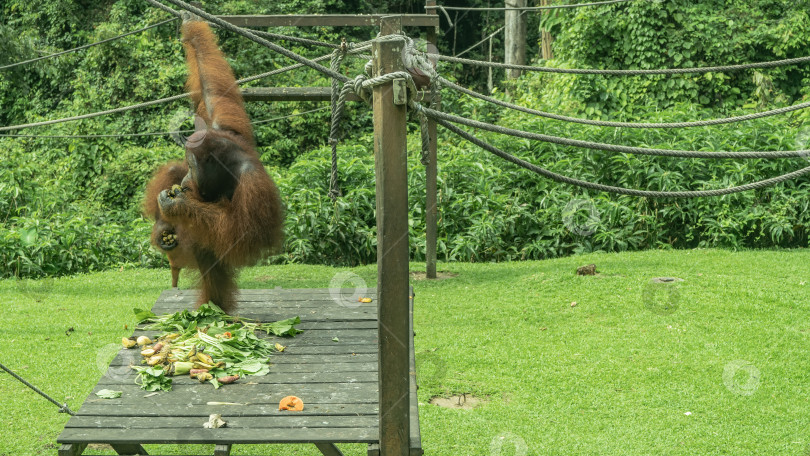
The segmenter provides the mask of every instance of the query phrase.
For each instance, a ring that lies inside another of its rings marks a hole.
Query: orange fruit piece
[[[299,398],[295,396],[287,396],[280,400],[279,406],[279,410],[302,411],[304,406],[303,401]]]

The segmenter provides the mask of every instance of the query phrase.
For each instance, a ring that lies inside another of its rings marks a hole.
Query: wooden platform
[[[314,443],[327,456],[341,455],[334,443],[369,443],[369,455],[376,455],[379,438],[378,375],[378,330],[376,290],[370,288],[364,297],[375,298],[372,303],[359,303],[353,290],[338,291],[326,289],[274,289],[270,290],[242,290],[238,298],[239,316],[265,321],[273,321],[300,316],[302,333],[293,338],[274,338],[288,349],[273,356],[269,375],[245,378],[216,390],[208,383],[202,384],[187,377],[174,378],[172,391],[155,394],[144,391],[134,384],[135,372],[128,368],[131,361],[140,362],[138,351],[122,349],[76,415],[70,419],[57,441],[61,445],[59,455],[79,455],[89,443],[109,443],[118,454],[146,454],[141,444],[217,444],[215,455],[228,455],[233,444]],[[160,315],[192,307],[196,296],[196,291],[171,289],[162,293],[152,311]],[[418,418],[413,341],[411,336],[410,347],[411,382],[411,455],[422,455]],[[296,395],[305,402],[303,412],[286,412],[277,410],[280,399],[288,395]],[[204,429],[203,424],[211,414],[221,414],[228,427],[217,429]],[[100,399],[94,394],[101,389],[124,391],[119,399]],[[240,405],[209,405],[210,402],[229,402]],[[136,329],[135,335],[151,333]],[[413,302],[411,297],[411,330]]]

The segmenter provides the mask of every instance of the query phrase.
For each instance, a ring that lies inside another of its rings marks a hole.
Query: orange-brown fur
[[[215,37],[206,23],[191,21],[183,24],[182,33],[189,75],[186,87],[191,92],[194,110],[205,122],[207,129],[195,131],[186,144],[186,163],[169,163],[160,170],[147,187],[145,212],[156,220],[156,224],[165,223],[173,227],[178,235],[178,246],[167,252],[171,264],[173,252],[178,249],[175,263],[181,267],[195,267],[201,272],[199,305],[210,300],[231,314],[235,309],[236,269],[251,264],[277,250],[281,245],[283,212],[278,190],[264,169],[255,150],[251,124],[245,112],[241,95],[232,72],[217,46]],[[172,185],[178,185],[177,178],[181,174],[182,192],[171,192]]]
[[[184,162],[172,161],[159,168],[147,186],[143,209],[143,214],[155,220],[150,241],[155,247],[166,255],[169,261],[172,275],[172,287],[176,288],[178,284],[179,274],[182,268],[198,269],[190,244],[181,227],[173,226],[166,221],[162,219],[157,200],[158,195],[162,190],[170,188],[174,185],[179,185],[189,170]],[[166,232],[176,234],[178,241],[174,248],[168,249],[161,245],[161,238]]]

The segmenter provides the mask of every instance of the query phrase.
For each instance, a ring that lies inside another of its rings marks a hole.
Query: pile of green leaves
[[[195,353],[202,352],[212,357],[217,366],[209,371],[213,377],[210,381],[217,389],[220,385],[218,378],[236,375],[241,377],[249,375],[262,376],[269,372],[269,358],[273,353],[283,350],[283,346],[259,335],[263,332],[268,335],[293,337],[302,331],[294,327],[301,322],[299,316],[275,322],[265,323],[229,316],[218,307],[210,303],[202,305],[198,310],[186,310],[158,316],[150,311],[133,309],[140,323],[147,323],[142,329],[164,331],[156,340],[163,341],[170,347],[169,359],[186,360]],[[138,380],[144,390],[171,390],[171,379],[167,376],[171,371],[168,365],[164,367],[133,366],[139,373]]]

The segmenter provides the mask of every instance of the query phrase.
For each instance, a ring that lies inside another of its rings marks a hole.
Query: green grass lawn
[[[494,456],[567,454],[646,455],[740,455],[745,454],[810,455],[810,317],[810,250],[737,252],[696,250],[585,255],[545,261],[498,264],[441,264],[439,269],[459,274],[441,281],[415,280],[415,326],[423,445],[428,455],[481,455]],[[169,270],[126,269],[36,282],[0,281],[0,361],[76,411],[102,375],[122,336],[131,334],[134,322],[132,307],[149,308],[169,282]],[[55,440],[69,417],[7,375],[0,374],[1,411],[0,456],[56,454]],[[295,265],[253,268],[242,272],[240,287],[328,287],[336,273],[347,269]],[[485,398],[489,401],[472,410],[449,409],[427,404],[432,397],[459,393]],[[316,455],[315,447],[235,446],[233,454]],[[212,453],[213,447],[146,446],[152,454]],[[376,265],[349,269],[374,286]],[[595,262],[600,276],[575,276],[575,267]],[[684,281],[655,285],[651,277],[676,276]],[[345,445],[347,454],[364,455],[363,445]],[[180,287],[190,287],[191,280],[184,277]],[[424,270],[424,265],[412,263],[411,270]]]

